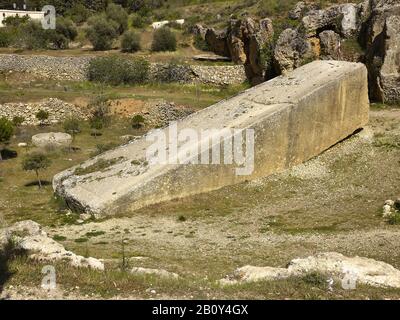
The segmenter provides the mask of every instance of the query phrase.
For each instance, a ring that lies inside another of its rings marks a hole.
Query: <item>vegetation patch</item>
[[[95,163],[85,168],[79,167],[75,169],[74,174],[80,176],[100,171],[103,172],[107,170],[110,167],[120,162],[125,158],[123,157],[119,157],[117,158],[105,160],[106,159],[100,159]]]

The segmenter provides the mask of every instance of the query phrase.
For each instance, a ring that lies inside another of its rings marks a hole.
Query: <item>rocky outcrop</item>
[[[207,43],[214,53],[215,53],[222,56],[230,56],[230,53],[226,39],[227,39],[227,30],[216,30],[213,28],[208,28],[205,34],[205,39]]]
[[[393,0],[371,0],[372,12],[370,17],[365,23],[363,38],[364,44],[367,50],[366,57],[366,62],[369,72],[369,81],[370,93],[373,99],[383,102],[395,103],[400,101],[400,6],[400,2]]]
[[[213,27],[206,30],[205,40],[212,51],[219,55],[230,57],[234,63],[244,65],[247,77],[254,85],[265,80],[265,74],[268,68],[263,59],[263,52],[271,41],[274,33],[273,28],[272,21],[268,18],[257,21],[251,18],[246,18],[240,20],[234,19],[229,21],[228,26],[225,30],[216,31]]]
[[[5,245],[11,241],[17,249],[26,251],[30,258],[34,260],[50,262],[64,262],[76,267],[84,267],[99,270],[104,270],[104,265],[102,261],[91,257],[86,258],[82,256],[77,255],[70,251],[65,250],[64,246],[63,246],[47,236],[46,232],[43,231],[41,226],[35,222],[29,220],[25,221],[19,222],[10,227],[6,228],[0,230],[0,249]]]
[[[319,34],[321,50],[321,59],[336,60],[340,60],[341,58],[341,39],[340,35],[335,32],[331,30],[328,30],[324,31]]]
[[[274,52],[274,61],[277,72],[281,74],[285,74],[299,67],[304,64],[306,60],[313,60],[314,54],[310,43],[296,30],[290,29],[286,29],[280,35],[276,44]]]
[[[89,115],[85,110],[73,104],[67,103],[56,98],[51,98],[35,103],[7,103],[0,106],[0,117],[5,117],[11,120],[16,116],[24,118],[22,125],[39,125],[41,123],[36,117],[37,112],[41,110],[45,111],[49,113],[49,118],[42,123],[46,124],[55,124],[61,122],[65,119],[72,116],[81,119],[87,119]]]
[[[378,287],[400,288],[400,271],[392,266],[384,262],[362,257],[347,257],[339,253],[333,252],[319,254],[305,258],[292,260],[287,268],[260,267],[246,266],[238,269],[230,276],[219,281],[223,285],[230,285],[247,282],[268,281],[284,279],[291,277],[300,277],[312,273],[319,273],[340,281],[341,285],[345,288],[350,289],[355,289],[356,284],[363,284]]]
[[[331,6],[325,9],[311,9],[303,2],[298,3],[288,15],[293,19],[301,20],[300,25],[296,28],[284,30],[274,47],[274,62],[277,73],[284,73],[314,59],[329,59],[365,62],[368,68],[370,95],[372,99],[383,102],[394,103],[400,101],[400,3],[395,0],[367,0],[358,4],[349,3]]]

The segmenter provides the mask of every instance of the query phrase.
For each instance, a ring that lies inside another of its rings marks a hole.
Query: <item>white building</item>
[[[16,17],[16,16],[21,17],[28,16],[33,20],[41,20],[44,18],[45,12],[43,11],[34,11],[14,10],[6,10],[0,9],[0,27],[4,27],[3,22],[4,19],[11,16]]]
[[[161,21],[152,23],[153,30],[154,29],[158,29],[163,27],[169,24],[172,21],[164,20],[166,21]],[[184,19],[178,19],[180,20],[175,20],[174,22],[180,25],[182,25],[186,22],[185,21]]]

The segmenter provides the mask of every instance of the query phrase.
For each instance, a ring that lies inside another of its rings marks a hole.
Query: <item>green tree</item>
[[[57,49],[68,49],[70,41],[74,41],[78,34],[76,27],[72,20],[63,17],[57,18],[56,30],[48,30],[48,35],[49,39]]]
[[[145,121],[144,117],[141,115],[134,115],[131,120],[131,124],[132,128],[137,129],[141,128],[143,125]]]
[[[43,188],[42,187],[42,183],[39,175],[39,171],[47,169],[51,164],[51,160],[43,153],[39,152],[35,152],[26,156],[22,163],[22,167],[24,171],[34,171],[36,174],[37,180],[39,185],[39,189]]]
[[[80,121],[75,117],[70,117],[64,120],[63,127],[65,132],[71,134],[73,141],[75,140],[76,133],[77,134],[81,132]]]
[[[105,17],[97,16],[89,19],[89,26],[86,30],[86,35],[89,41],[92,43],[94,50],[99,51],[108,50],[112,48],[112,43],[117,37],[117,32],[116,30],[118,27],[115,22],[106,20]]]
[[[92,134],[95,138],[100,135],[100,131],[103,129],[104,125],[102,119],[95,117],[93,117],[90,121],[90,126],[92,130]]]
[[[2,157],[1,152],[4,146],[4,144],[8,143],[12,136],[14,132],[14,127],[11,121],[4,117],[3,117],[1,118],[0,119],[0,147],[3,146],[0,149],[0,161],[2,161]]]
[[[106,16],[108,20],[114,21],[117,25],[117,32],[120,34],[124,33],[127,30],[128,26],[128,15],[124,8],[120,5],[114,4],[115,3],[110,3],[107,8],[106,11]]]
[[[163,27],[163,28],[158,29],[154,32],[152,46],[152,51],[175,51],[177,46],[177,42],[175,34],[167,27]]]
[[[49,117],[49,113],[47,111],[43,110],[39,110],[36,114],[35,117],[40,121],[40,125],[43,125],[45,120],[46,121]]]
[[[77,3],[69,9],[67,10],[66,15],[67,16],[71,18],[75,23],[80,24],[84,23],[88,18],[90,14],[90,11],[86,8],[84,4],[80,3]]]
[[[140,35],[137,33],[133,31],[128,31],[123,34],[123,36],[121,42],[121,48],[123,52],[129,52],[131,53],[139,51],[141,49],[140,40]]]

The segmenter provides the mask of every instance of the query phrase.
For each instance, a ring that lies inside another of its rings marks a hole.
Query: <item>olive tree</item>
[[[22,167],[24,171],[34,171],[36,174],[37,180],[39,185],[39,189],[43,188],[42,187],[42,183],[39,175],[39,171],[47,169],[51,164],[51,160],[43,153],[39,152],[35,152],[26,156],[22,163]]]

